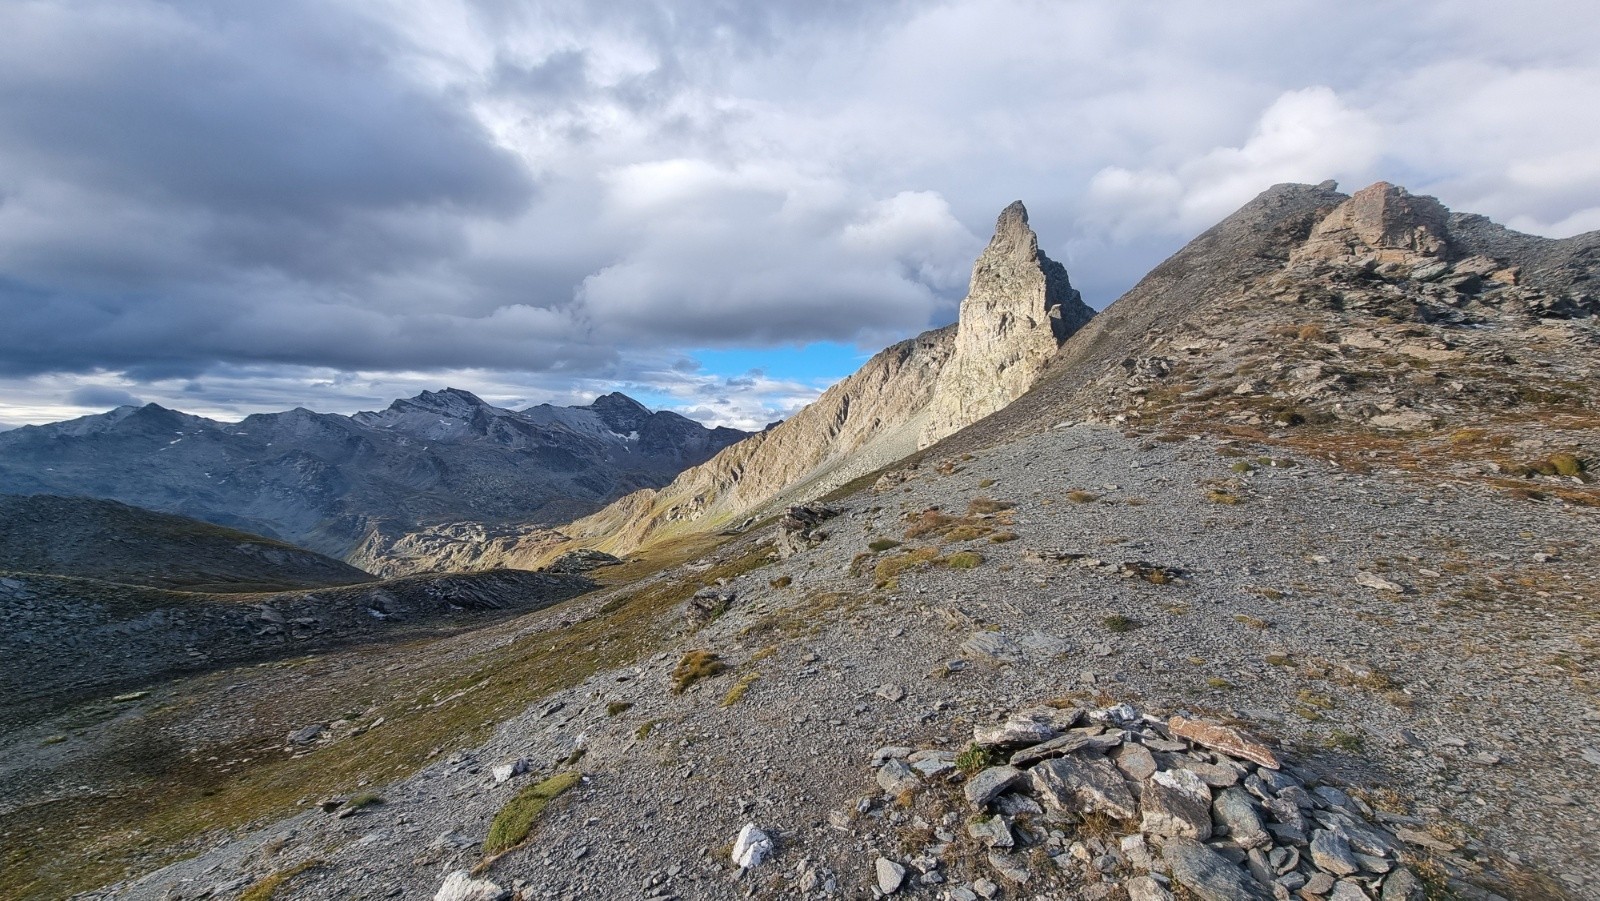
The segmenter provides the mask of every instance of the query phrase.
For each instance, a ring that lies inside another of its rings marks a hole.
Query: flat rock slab
[[[1172,734],[1208,748],[1275,770],[1280,768],[1280,761],[1269,747],[1231,727],[1206,721],[1189,719],[1181,716],[1172,716],[1168,722],[1168,730]]]
[[[1022,771],[1012,766],[999,766],[983,770],[970,779],[963,788],[964,795],[973,806],[980,809],[984,808],[996,797],[1020,781],[1023,776]]]
[[[1211,797],[1210,790],[1200,778],[1185,770],[1171,770],[1156,773],[1144,787],[1140,802],[1142,832],[1165,836],[1181,836],[1203,841],[1212,835]]]
[[[1076,757],[1065,757],[1047,761],[1029,770],[1032,784],[1046,805],[1062,811],[1079,812],[1104,812],[1119,820],[1130,820],[1138,816],[1137,806],[1119,771],[1103,757],[1087,760]]]
[[[1174,878],[1204,901],[1267,901],[1273,897],[1245,873],[1215,851],[1193,839],[1175,837],[1167,840],[1163,853],[1163,859],[1171,871]]]

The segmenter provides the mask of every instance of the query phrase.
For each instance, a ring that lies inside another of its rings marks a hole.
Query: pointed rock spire
[[[1060,344],[1094,315],[1071,285],[1065,268],[1040,251],[1023,202],[1015,201],[1000,213],[993,238],[974,266],[967,296],[961,306],[954,356],[939,377],[919,445],[925,446],[1002,408],[1028,389]]]

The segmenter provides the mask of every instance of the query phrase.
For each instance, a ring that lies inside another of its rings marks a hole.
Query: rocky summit
[[[1593,671],[1600,658],[1600,484],[1600,232],[1557,241],[1520,234],[1383,182],[1347,195],[1333,183],[1273,186],[1154,269],[1124,296],[1089,318],[1015,206],[1004,211],[955,325],[890,347],[791,419],[573,523],[462,520],[412,532],[416,554],[465,569],[510,560],[555,571],[439,576],[274,594],[205,597],[86,596],[60,573],[6,576],[7,630],[45,673],[86,680],[0,734],[0,895],[19,898],[268,899],[868,898],[1357,901],[1590,898],[1600,878],[1600,717]],[[467,428],[462,411],[380,413],[416,447]],[[236,656],[181,668],[164,622]],[[610,400],[581,415],[626,439],[638,410]],[[497,434],[525,420],[482,410],[471,434]],[[128,678],[93,683],[96,661]],[[19,669],[7,692],[37,690]],[[138,654],[164,663],[140,675]]]

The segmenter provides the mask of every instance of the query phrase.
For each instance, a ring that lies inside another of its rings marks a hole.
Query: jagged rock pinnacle
[[[975,263],[967,297],[961,305],[955,354],[940,376],[919,443],[924,446],[994,412],[1025,392],[1060,344],[1094,315],[1071,285],[1065,268],[1040,251],[1023,202],[1015,201],[1000,213],[993,238]]]

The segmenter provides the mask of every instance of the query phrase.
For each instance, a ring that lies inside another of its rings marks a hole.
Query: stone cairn
[[[1310,773],[1287,764],[1269,746],[1228,725],[1180,716],[1159,720],[1124,704],[1093,711],[1042,707],[1026,710],[997,725],[978,726],[965,751],[882,747],[872,757],[878,786],[890,799],[888,821],[908,830],[901,847],[926,846],[919,855],[881,855],[874,863],[875,897],[903,894],[962,901],[1001,896],[1166,901],[1179,897],[1218,901],[1420,901],[1426,893],[1416,865],[1440,845],[1414,818],[1383,813]],[[915,815],[917,793],[942,787],[952,795],[958,786],[967,818],[951,809],[935,824]],[[958,883],[946,863],[957,856],[994,876]]]

